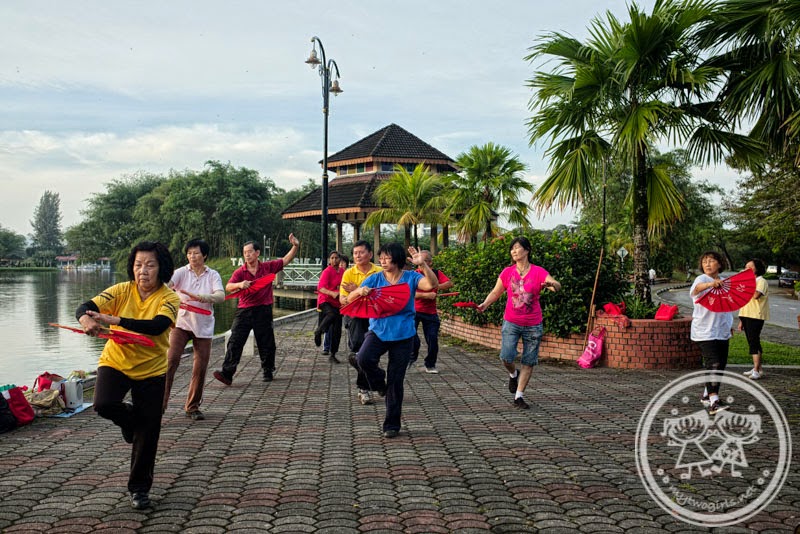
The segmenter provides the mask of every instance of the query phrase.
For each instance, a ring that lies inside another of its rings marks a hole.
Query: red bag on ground
[[[595,366],[602,356],[603,342],[604,336],[606,331],[605,327],[599,327],[588,335],[587,345],[582,355],[577,361],[578,365],[585,369],[591,368]]]
[[[38,376],[35,380],[33,384],[33,390],[36,392],[40,392],[46,390],[51,389],[53,382],[59,383],[65,380],[62,376],[48,372],[44,372]]]
[[[655,319],[658,320],[668,321],[674,318],[678,311],[678,305],[670,305],[662,303],[659,307],[655,315]]]
[[[12,413],[16,419],[19,426],[28,424],[34,419],[35,415],[33,409],[19,387],[14,386],[1,392],[6,400]]]

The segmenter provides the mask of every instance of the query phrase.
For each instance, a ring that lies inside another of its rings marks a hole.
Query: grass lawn
[[[762,340],[763,360],[763,364],[767,366],[774,365],[800,365],[800,348],[786,345],[768,342]],[[752,359],[749,350],[745,335],[736,331],[730,343],[728,364],[752,364]]]

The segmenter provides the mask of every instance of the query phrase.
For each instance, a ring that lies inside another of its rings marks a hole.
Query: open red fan
[[[471,301],[464,301],[460,302],[456,302],[452,304],[452,305],[456,307],[467,308],[473,308],[479,311],[481,311],[479,307],[475,302]]]
[[[368,295],[359,297],[340,308],[340,314],[360,318],[380,318],[389,316],[395,314],[405,307],[410,298],[410,289],[407,283],[402,283],[394,285],[386,286],[372,289]]]
[[[236,291],[226,295],[225,300],[236,298],[250,294],[262,289],[272,283],[276,277],[275,273],[270,273],[252,282],[249,288]]]
[[[754,272],[748,269],[731,276],[723,281],[723,285],[717,288],[713,288],[707,291],[697,302],[711,311],[716,312],[730,312],[738,310],[747,304],[751,299],[754,294],[756,286],[756,281]]]
[[[459,292],[450,292],[446,293],[439,293],[438,292],[437,297],[448,297],[455,296],[459,295]]]
[[[118,344],[136,344],[150,347],[155,346],[153,340],[146,336],[139,334],[117,330],[109,330],[104,331],[97,335],[97,337],[111,340]],[[76,333],[89,335],[81,329],[55,323],[47,323],[52,326],[72,331]]]
[[[211,315],[212,313],[210,310],[203,308],[198,307],[184,302],[180,303],[180,308],[190,312],[197,313],[203,315]]]

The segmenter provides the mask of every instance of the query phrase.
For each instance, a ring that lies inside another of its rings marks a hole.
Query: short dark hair
[[[354,243],[352,248],[354,249],[357,247],[364,247],[367,251],[371,253],[373,249],[372,250],[372,246],[368,241],[364,240],[359,240]]]
[[[129,255],[127,269],[127,273],[131,281],[135,280],[133,268],[137,252],[154,252],[159,266],[158,274],[159,280],[163,283],[167,283],[171,280],[174,270],[174,263],[168,248],[163,244],[159,242],[143,241],[133,247]]]
[[[340,254],[340,262],[344,262],[346,265],[349,264],[350,260],[347,256]]]
[[[188,253],[190,248],[199,247],[202,254],[204,258],[207,258],[210,251],[210,246],[204,240],[199,238],[195,238],[187,242],[184,249],[184,253]]]
[[[254,251],[260,252],[262,250],[260,245],[257,241],[251,240],[246,242],[242,245],[242,249],[248,245],[252,245]]]
[[[341,259],[342,255],[338,250],[332,250],[328,255],[327,257],[329,258],[334,255],[338,256],[336,257]]]
[[[529,240],[524,236],[520,236],[513,239],[509,247],[509,253],[513,249],[514,245],[518,244],[530,254],[532,250],[531,244]]]
[[[720,265],[720,271],[724,270],[726,266],[726,263],[722,255],[716,251],[710,250],[703,253],[700,257],[698,264],[701,273],[703,272],[702,265],[703,259],[707,257],[711,257],[717,261]]]
[[[381,246],[378,252],[378,255],[387,254],[391,257],[391,262],[402,269],[405,266],[407,257],[403,247],[400,243],[392,242]]]
[[[748,261],[753,263],[755,267],[755,272],[756,276],[763,276],[766,272],[766,267],[763,261],[760,259],[753,258]]]

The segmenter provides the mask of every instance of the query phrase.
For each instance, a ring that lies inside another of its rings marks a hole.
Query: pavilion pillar
[[[342,254],[343,238],[343,225],[342,221],[338,220],[336,222],[336,249]]]
[[[354,235],[353,240],[354,243],[360,240],[360,234],[361,222],[354,222],[352,223],[353,227],[353,231]]]

